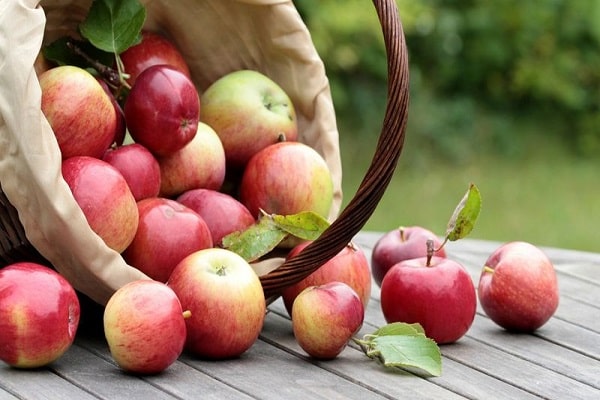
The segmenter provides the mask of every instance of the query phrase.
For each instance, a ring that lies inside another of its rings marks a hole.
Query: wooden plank
[[[376,393],[384,393],[391,398],[405,397],[410,398],[432,398],[455,399],[464,398],[423,378],[402,370],[391,370],[387,369],[375,361],[370,359],[357,347],[349,346],[335,360],[322,361],[314,360],[307,356],[294,339],[290,320],[282,315],[285,311],[283,305],[275,304],[271,306],[278,311],[270,313],[261,337],[273,344],[279,346],[299,358],[310,362],[349,381],[361,382],[361,385]]]
[[[85,400],[97,398],[56,374],[51,371],[50,367],[30,370],[22,370],[9,367],[7,364],[0,362],[0,398],[5,399],[10,399],[17,398],[22,399],[51,400],[69,398]]]
[[[251,398],[228,385],[205,374],[193,368],[181,361],[177,361],[161,374],[141,377],[136,377],[123,374],[130,379],[140,379],[148,384],[156,387],[167,393],[174,398],[181,399],[199,399],[197,398],[218,400],[225,399],[249,399]],[[94,339],[87,338],[77,342],[102,359],[113,364],[115,369],[118,368],[112,359],[106,343],[98,338]]]

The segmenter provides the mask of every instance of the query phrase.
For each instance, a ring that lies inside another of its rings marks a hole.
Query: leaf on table
[[[355,339],[368,357],[378,359],[385,367],[394,368],[400,368],[421,371],[433,376],[440,376],[442,371],[441,352],[435,341],[426,337],[422,326],[418,324],[391,323],[366,336],[361,340]]]
[[[141,31],[146,18],[146,8],[137,0],[94,0],[85,19],[79,26],[81,34],[95,46],[104,51],[116,54],[120,54],[131,46],[141,41]]]
[[[311,211],[306,211],[291,215],[270,215],[276,225],[283,230],[296,237],[305,240],[315,240],[321,235],[323,231],[329,227],[329,222],[324,218],[318,214]]]
[[[466,237],[472,230],[479,215],[481,208],[481,196],[478,187],[471,183],[467,191],[455,209],[448,223],[446,233],[446,238],[451,241],[455,241]]]

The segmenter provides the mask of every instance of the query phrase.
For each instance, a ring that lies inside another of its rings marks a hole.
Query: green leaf
[[[421,325],[417,323],[411,324],[398,322],[394,322],[386,325],[376,330],[372,335],[377,336],[400,335],[425,335],[424,330]]]
[[[306,211],[291,215],[284,216],[280,215],[273,215],[271,216],[275,224],[281,229],[298,238],[305,240],[314,240],[318,238],[324,230],[329,227],[329,222],[324,218],[318,214],[310,211]]]
[[[278,227],[269,216],[262,216],[258,222],[252,225],[245,230],[240,232],[234,232],[225,236],[222,240],[222,246],[236,253],[249,262],[255,261],[272,250],[289,234]]]
[[[131,46],[137,43],[141,40],[141,31],[146,18],[146,8],[137,0],[94,0],[86,18],[79,26],[81,34],[95,46],[100,49],[110,53],[119,54]]]
[[[479,215],[481,208],[481,196],[478,187],[471,183],[467,192],[460,201],[448,223],[446,234],[447,239],[451,241],[455,241],[465,237],[471,232]]]
[[[368,357],[379,360],[387,368],[400,368],[424,372],[433,376],[440,376],[442,367],[441,354],[439,347],[432,339],[426,337],[424,330],[419,323],[412,324],[396,322],[381,327],[371,334],[365,335],[363,339],[354,339]]]
[[[86,41],[76,40],[69,37],[61,37],[45,46],[42,50],[42,52],[45,58],[59,65],[71,65],[83,68],[90,68],[90,63],[81,56],[76,54],[73,50],[68,48],[67,43],[70,42],[78,47],[91,58],[105,65],[111,65],[114,59],[114,54],[100,50]]]
[[[376,337],[372,341],[367,355],[371,357],[376,357],[387,367],[396,367],[422,370],[433,376],[441,376],[441,352],[435,341],[422,335],[389,335]]]

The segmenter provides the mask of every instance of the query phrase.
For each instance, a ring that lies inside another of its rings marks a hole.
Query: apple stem
[[[427,250],[427,259],[426,266],[429,267],[431,266],[431,260],[434,254],[435,250],[434,246],[434,242],[432,239],[428,239],[426,242]]]
[[[184,319],[187,319],[191,317],[192,315],[191,311],[189,310],[184,310],[182,314]]]
[[[405,227],[401,226],[400,228],[399,226],[399,231],[400,239],[403,243],[406,239],[405,238]]]
[[[118,87],[122,84],[119,73],[113,69],[107,66],[92,58],[87,54],[78,46],[74,43],[70,41],[66,41],[66,46],[77,55],[81,57],[87,61],[93,68],[97,70],[108,83],[114,87]]]
[[[493,274],[494,273],[494,269],[486,265],[486,266],[483,267],[483,272],[485,273],[489,273]]]

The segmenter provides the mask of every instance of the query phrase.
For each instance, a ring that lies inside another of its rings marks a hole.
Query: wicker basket
[[[388,102],[378,143],[369,168],[366,172],[363,180],[353,197],[325,232],[298,255],[288,260],[272,271],[260,277],[266,298],[272,298],[278,295],[283,288],[296,282],[307,276],[344,248],[361,229],[372,214],[381,198],[393,174],[403,146],[408,108],[408,67],[406,46],[395,0],[373,0],[381,24],[388,60]],[[3,183],[0,197],[0,267],[16,261],[30,260],[52,264],[62,273],[60,265],[46,261],[50,259],[41,248],[34,247],[32,232],[26,229],[22,219],[24,213],[29,212],[27,207],[14,207],[9,198],[17,198],[5,195]],[[93,293],[90,297],[99,303],[103,303],[107,300],[106,293],[102,294]],[[66,275],[77,283],[78,276],[76,271]],[[6,118],[0,108],[0,128]],[[93,291],[73,285],[87,295]],[[275,1],[266,1],[266,3],[282,3]],[[96,243],[90,243],[90,249],[94,247]],[[37,2],[31,1],[33,9]],[[0,144],[7,139],[2,136]],[[94,278],[102,280],[102,276]]]

